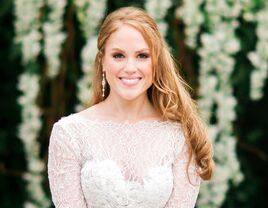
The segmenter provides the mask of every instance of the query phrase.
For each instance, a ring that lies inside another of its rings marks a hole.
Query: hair
[[[102,61],[105,51],[105,44],[112,33],[119,29],[123,25],[128,25],[138,30],[143,36],[149,47],[152,60],[153,78],[153,83],[147,91],[148,98],[155,108],[162,116],[166,120],[176,121],[180,123],[184,134],[189,151],[189,159],[187,167],[187,173],[192,156],[195,155],[195,162],[198,167],[198,173],[202,179],[207,180],[211,179],[214,168],[214,162],[212,158],[212,145],[209,139],[206,125],[200,117],[198,112],[196,103],[192,99],[187,89],[189,87],[179,74],[175,61],[170,53],[164,40],[161,36],[154,20],[142,9],[134,7],[123,7],[109,14],[105,19],[100,29],[97,43],[98,51],[95,59],[95,63],[93,73],[93,79],[92,86],[93,94],[91,102],[89,105],[94,105],[106,99],[110,91],[109,84],[105,90],[105,96],[102,97],[101,81],[102,79]]]

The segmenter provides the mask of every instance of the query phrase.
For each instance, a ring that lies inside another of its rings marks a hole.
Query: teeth
[[[134,85],[138,83],[140,79],[141,78],[126,79],[128,78],[121,78],[121,80],[124,84],[129,85]]]

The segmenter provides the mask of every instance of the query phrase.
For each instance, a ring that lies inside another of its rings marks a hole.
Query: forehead
[[[133,27],[128,25],[122,25],[120,28],[110,35],[105,45],[106,50],[109,50],[113,48],[119,48],[123,50],[136,50],[145,49],[143,48],[149,49],[149,47],[146,41],[140,31]]]

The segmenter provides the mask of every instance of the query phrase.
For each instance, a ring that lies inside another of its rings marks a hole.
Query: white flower
[[[95,57],[97,53],[98,49],[97,48],[97,36],[92,36],[88,41],[85,47],[83,48],[82,52],[82,56],[83,64],[82,69],[84,72],[85,73],[90,73],[88,72],[92,71],[95,59]]]
[[[165,22],[161,21],[160,23],[160,21],[157,23],[158,29],[163,37],[167,36],[166,35],[167,28],[167,24]]]
[[[243,17],[246,21],[251,22],[255,20],[255,15],[253,13],[249,12],[244,12],[243,15]]]
[[[164,0],[160,1],[156,0],[149,0],[145,2],[145,8],[149,15],[153,17],[156,21],[161,20],[165,17],[167,10],[171,5],[171,1],[169,0]]]
[[[25,63],[25,64],[31,61],[36,58],[39,53],[41,49],[40,43],[39,42],[41,38],[41,34],[36,30],[33,30],[29,32],[28,35],[21,38],[22,45],[23,63]]]
[[[95,56],[97,52],[97,40],[96,31],[97,27],[102,19],[104,15],[106,7],[106,0],[93,0],[89,2],[85,0],[74,1],[77,8],[76,9],[78,20],[80,21],[81,27],[84,37],[87,41],[86,44],[82,50],[81,56],[82,62],[82,68],[83,74],[79,81],[77,85],[78,89],[77,95],[79,102],[75,107],[75,111],[79,111],[83,109],[85,105],[87,105],[91,97],[92,92],[90,88],[91,82],[92,71],[94,63]]]
[[[37,208],[39,207],[35,204],[31,202],[28,201],[24,203],[24,208]]]
[[[230,54],[237,53],[235,52],[239,51],[240,47],[240,45],[237,39],[228,39],[230,40],[226,42],[225,47],[226,48],[224,48],[227,53]]]
[[[44,162],[40,160],[35,158],[30,158],[32,159],[28,160],[28,164],[29,168],[30,171],[36,173],[40,173],[44,171],[45,170],[45,166]]]
[[[261,99],[263,95],[262,91],[265,84],[265,80],[267,79],[268,71],[268,62],[267,64],[268,56],[268,22],[267,24],[268,18],[268,4],[266,4],[264,8],[262,10],[258,12],[256,20],[258,25],[257,28],[256,33],[259,39],[258,40],[255,51],[250,52],[248,53],[248,57],[255,69],[254,70],[251,75],[250,82],[251,80],[251,84],[250,95],[251,99],[256,100]]]
[[[48,63],[48,73],[47,73],[50,78],[53,78],[58,75],[60,66],[60,62],[59,55],[61,51],[61,47],[66,37],[66,34],[62,31],[63,25],[63,21],[64,9],[66,5],[66,0],[49,0],[48,3],[48,7],[50,8],[48,16],[48,21],[44,23],[43,28],[45,35],[44,39],[45,47],[44,52],[46,59]]]
[[[201,189],[200,196],[197,204],[201,207],[208,204],[212,208],[220,207],[221,203],[224,201],[225,195],[228,189],[228,180],[234,180],[235,177],[240,178],[240,171],[235,152],[235,138],[232,137],[233,132],[232,123],[236,117],[235,108],[237,104],[235,97],[233,95],[230,77],[234,69],[235,63],[233,55],[240,50],[240,44],[235,34],[235,30],[238,25],[236,17],[240,16],[242,6],[239,2],[227,4],[225,0],[213,1],[206,1],[204,6],[209,20],[209,25],[206,25],[210,30],[201,34],[201,48],[197,48],[201,60],[199,64],[200,70],[199,82],[200,86],[199,93],[201,97],[198,101],[202,115],[206,121],[210,121],[212,114],[213,107],[216,108],[215,116],[217,120],[209,132],[216,154],[214,154],[217,163],[215,176],[212,181],[206,184]],[[214,197],[206,197],[206,195],[211,195]],[[223,20],[228,17],[228,22]],[[230,163],[235,165],[230,167]]]

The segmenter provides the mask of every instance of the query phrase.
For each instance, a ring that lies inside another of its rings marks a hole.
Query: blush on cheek
[[[109,72],[107,73],[117,74],[123,67],[123,63],[114,61],[113,60],[109,60],[106,62],[107,68],[105,69]]]
[[[142,71],[145,75],[150,76],[152,73],[152,68],[151,64],[147,64],[141,67]]]

